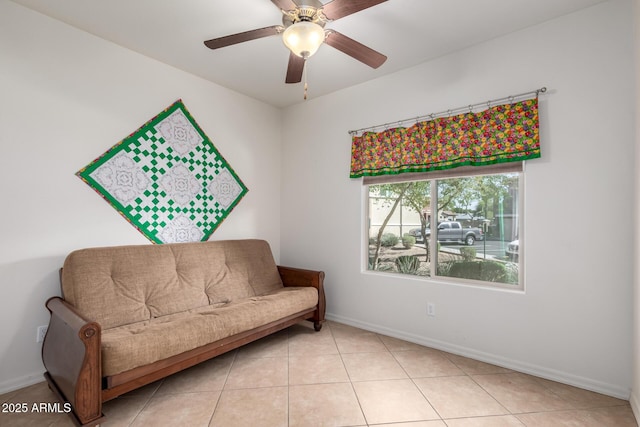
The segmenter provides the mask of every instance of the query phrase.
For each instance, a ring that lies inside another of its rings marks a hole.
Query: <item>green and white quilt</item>
[[[76,174],[95,190],[135,227],[154,243],[171,243],[207,240],[248,191],[246,187],[195,121],[182,102],[178,100],[129,136],[118,143]]]

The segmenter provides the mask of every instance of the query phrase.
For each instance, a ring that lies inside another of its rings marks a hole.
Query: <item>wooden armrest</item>
[[[45,305],[52,315],[57,316],[69,327],[78,331],[87,324],[92,322],[90,320],[85,318],[80,314],[69,304],[60,297],[52,297],[46,301]]]
[[[306,286],[315,287],[318,291],[318,307],[313,317],[314,327],[318,332],[320,330],[325,319],[326,303],[324,288],[324,281],[325,273],[322,271],[316,271],[290,267],[278,266],[278,270],[285,287],[290,286],[294,287],[297,286]]]
[[[102,416],[101,409],[102,400],[101,379],[101,329],[99,324],[84,318],[60,297],[53,297],[48,300],[45,305],[52,315],[42,349],[42,359],[47,372],[45,376],[51,386],[60,397],[71,404],[73,413],[81,425],[89,424],[97,420]]]
[[[278,266],[278,270],[282,279],[284,286],[311,286],[319,288],[323,287],[324,276],[325,276],[324,272],[290,267]]]

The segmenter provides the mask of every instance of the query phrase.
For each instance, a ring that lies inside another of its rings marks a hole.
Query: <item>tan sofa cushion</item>
[[[63,266],[62,283],[63,297],[83,315],[99,323],[103,330],[124,325],[140,322],[213,304],[228,303],[283,288],[268,242],[260,240],[237,240],[155,245],[143,245],[82,249],[69,254]]]
[[[223,303],[194,309],[184,312],[103,331],[102,338],[102,352],[103,376],[109,376],[173,356],[244,331],[252,329],[316,306],[318,302],[317,289],[312,287],[288,287],[276,290],[261,296],[255,296],[227,304]]]

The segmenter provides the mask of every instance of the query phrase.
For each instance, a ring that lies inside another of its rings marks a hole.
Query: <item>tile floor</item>
[[[638,426],[628,402],[520,373],[332,322],[327,322],[320,333],[315,333],[310,324],[301,324],[106,403],[103,409],[108,419],[102,426],[233,426],[265,427],[270,426],[359,426],[376,425],[418,427],[515,426],[616,426]],[[72,426],[66,414],[32,413],[23,414],[0,413],[0,426]],[[55,402],[54,397],[45,384],[41,383],[0,396],[0,402],[25,403]]]

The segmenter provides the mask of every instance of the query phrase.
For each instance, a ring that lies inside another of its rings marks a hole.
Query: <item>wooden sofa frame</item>
[[[46,371],[44,375],[51,389],[62,403],[71,403],[72,411],[69,415],[78,426],[95,426],[103,421],[102,403],[209,359],[291,326],[303,320],[313,321],[315,331],[320,331],[325,315],[324,272],[278,266],[278,270],[285,286],[312,286],[318,290],[318,305],[312,308],[262,326],[159,361],[108,377],[102,377],[101,352],[101,328],[99,324],[83,317],[70,305],[60,297],[52,297],[45,304],[52,315],[42,349],[42,357]]]

